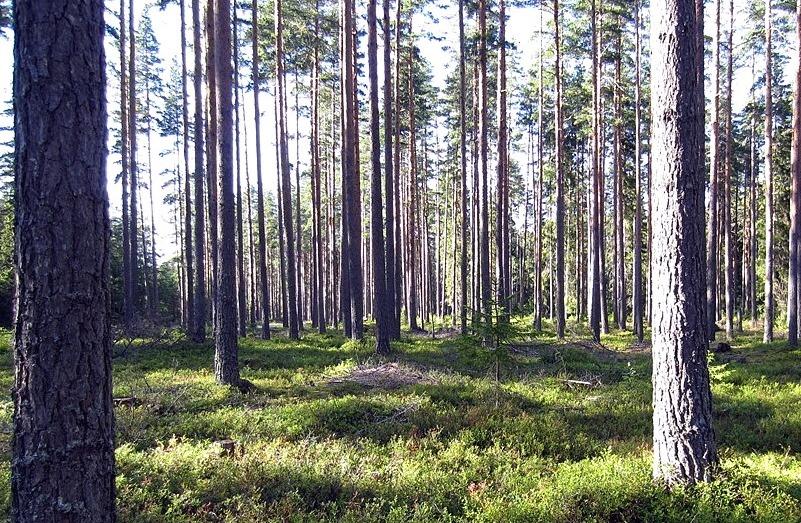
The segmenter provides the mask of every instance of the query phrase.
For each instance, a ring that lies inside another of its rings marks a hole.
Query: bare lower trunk
[[[652,90],[653,126],[653,223],[656,240],[653,245],[653,392],[654,412],[653,416],[654,478],[669,485],[684,484],[710,480],[717,461],[712,420],[712,402],[707,364],[707,328],[705,316],[703,272],[704,266],[704,193],[696,189],[703,186],[704,170],[701,153],[704,143],[702,122],[698,115],[703,109],[699,92],[703,90],[702,75],[697,74],[701,65],[697,51],[698,39],[681,37],[698,30],[698,19],[693,0],[671,0],[663,3],[654,3],[651,10],[652,82],[662,88]]]
[[[15,1],[13,13],[15,32],[14,60],[16,251],[16,291],[13,395],[14,405],[11,474],[11,520],[16,522],[53,521],[113,522],[115,518],[114,418],[112,405],[109,265],[110,227],[106,186],[107,128],[103,3],[99,1],[74,2],[67,0],[45,2]]]

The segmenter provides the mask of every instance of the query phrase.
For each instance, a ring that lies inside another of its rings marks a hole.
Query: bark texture
[[[14,360],[14,427],[12,447],[12,521],[37,521],[114,522],[114,425],[111,390],[111,348],[109,276],[110,225],[106,187],[106,110],[103,2],[96,0],[18,0],[14,5],[15,47],[14,86],[17,220],[16,229],[16,253],[17,285]]]
[[[704,146],[702,121],[698,113],[704,109],[698,92],[703,90],[702,78],[699,74],[698,38],[686,37],[697,32],[698,20],[693,0],[670,0],[651,5],[652,84],[663,87],[652,91],[653,125],[653,223],[654,230],[653,257],[653,416],[654,478],[670,485],[710,480],[717,461],[712,420],[712,404],[707,363],[707,349],[705,313],[704,269],[704,165],[700,151]]]

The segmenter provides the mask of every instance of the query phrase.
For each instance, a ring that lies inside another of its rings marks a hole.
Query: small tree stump
[[[231,439],[225,439],[214,442],[220,449],[219,455],[232,457],[235,455],[236,447],[236,442]]]

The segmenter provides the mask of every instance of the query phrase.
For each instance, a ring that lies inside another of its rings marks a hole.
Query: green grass
[[[603,338],[605,349],[569,342],[557,344],[550,330],[510,353],[495,384],[492,358],[472,340],[464,338],[436,339],[408,335],[393,347],[393,360],[424,373],[426,381],[391,389],[334,381],[361,364],[379,363],[367,343],[348,342],[339,334],[323,336],[307,333],[302,341],[241,339],[240,360],[243,376],[255,384],[255,391],[246,395],[214,384],[211,345],[175,344],[168,348],[139,345],[114,361],[114,396],[135,396],[142,404],[117,408],[117,476],[119,520],[128,522],[195,521],[731,521],[801,521],[801,353],[779,342],[765,347],[753,333],[742,335],[731,354],[711,359],[717,437],[723,466],[712,484],[668,491],[650,482],[651,401],[650,366],[648,350],[632,349],[632,335],[618,332]],[[3,467],[0,476],[0,511],[8,514],[11,399],[6,391],[0,398],[0,420]],[[8,392],[12,378],[9,350],[0,353],[0,384]],[[226,455],[214,442],[227,437],[238,442],[235,456]],[[565,379],[600,381],[600,386],[570,388]],[[10,336],[3,332],[0,341],[6,347]],[[577,326],[573,331],[580,337],[587,333]]]

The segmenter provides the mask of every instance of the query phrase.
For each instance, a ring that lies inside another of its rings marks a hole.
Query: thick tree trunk
[[[264,195],[262,176],[261,131],[261,116],[259,102],[260,87],[259,82],[260,77],[258,48],[259,44],[258,17],[258,5],[257,0],[252,0],[252,23],[251,27],[252,45],[252,77],[254,102],[256,165],[257,201],[258,256],[262,324],[261,339],[270,339],[270,315],[271,317],[269,278],[267,270],[267,260]]]
[[[218,200],[217,213],[219,240],[217,244],[218,252],[217,256],[218,266],[216,281],[215,376],[219,384],[240,386],[240,379],[238,363],[236,268],[236,205],[233,184],[234,180],[233,149],[234,145],[233,130],[232,77],[232,32],[230,0],[214,0],[214,34],[215,84],[217,145],[217,168],[215,173]]]
[[[792,346],[798,346],[798,297],[799,275],[799,242],[801,238],[801,170],[801,120],[801,57],[795,56],[795,82],[793,88],[792,141],[791,148],[791,179],[790,218],[791,222],[789,240],[788,307],[787,318],[788,328],[788,343]],[[796,35],[801,37],[801,2],[797,2],[796,9]]]
[[[562,163],[564,134],[562,121],[561,48],[559,10],[559,0],[554,0],[553,6],[555,51],[555,133],[556,137],[554,154],[555,160],[556,184],[555,220],[556,224],[556,243],[555,247],[556,255],[555,271],[556,275],[555,299],[556,336],[560,339],[564,338],[565,332],[565,253],[564,214],[565,210],[564,195],[564,176]]]
[[[195,215],[194,231],[195,267],[194,316],[195,322],[191,329],[191,338],[195,343],[205,342],[206,308],[205,226],[204,193],[204,183],[205,179],[204,164],[204,129],[202,83],[203,73],[201,57],[201,29],[200,0],[192,0],[194,57],[194,163],[195,167],[194,180]]]
[[[764,126],[765,140],[765,276],[764,290],[765,298],[764,306],[765,312],[763,342],[768,343],[773,341],[774,302],[773,289],[773,169],[772,161],[773,149],[772,90],[772,32],[771,25],[772,17],[771,0],[766,0],[765,13],[765,118]]]
[[[707,362],[707,327],[705,319],[703,270],[704,214],[704,193],[696,188],[703,187],[704,167],[699,150],[704,149],[704,134],[698,112],[703,110],[699,93],[703,88],[702,77],[697,74],[699,66],[698,39],[681,37],[697,30],[698,16],[693,8],[693,0],[671,0],[663,3],[653,3],[651,9],[652,83],[663,88],[652,90],[653,131],[653,193],[655,241],[653,247],[653,283],[654,287],[653,350],[654,453],[653,470],[654,478],[669,485],[684,484],[710,480],[717,461],[712,420],[712,403]]]
[[[13,11],[15,34],[14,59],[16,251],[16,276],[17,282],[14,355],[15,377],[13,388],[14,408],[11,471],[11,520],[16,522],[53,521],[113,522],[115,518],[114,418],[112,405],[109,265],[110,230],[106,172],[107,149],[106,70],[103,40],[105,30],[103,2],[56,0],[45,2],[16,0]]]

